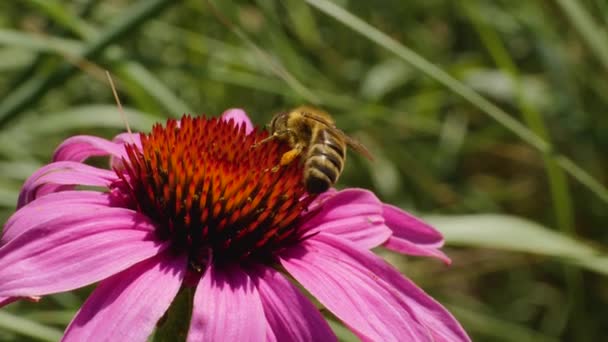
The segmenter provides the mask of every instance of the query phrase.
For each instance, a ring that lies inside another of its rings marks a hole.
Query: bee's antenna
[[[127,131],[131,137],[132,132],[129,125],[126,115],[124,112],[122,105],[119,98],[112,78],[109,72],[110,71],[105,70],[105,72],[110,84],[119,112],[127,130]]]

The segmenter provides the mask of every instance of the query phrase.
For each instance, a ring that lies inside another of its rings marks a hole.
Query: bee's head
[[[283,112],[275,115],[272,119],[268,125],[268,127],[271,133],[278,131],[284,130],[286,128],[287,120],[287,119],[289,112]]]

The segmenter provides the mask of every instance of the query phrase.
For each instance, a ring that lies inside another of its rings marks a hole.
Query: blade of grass
[[[555,152],[547,142],[493,103],[488,100],[432,63],[349,12],[343,8],[326,0],[305,0],[310,4],[327,15],[364,36],[380,46],[394,53],[408,63],[455,93],[459,95],[518,136],[524,141],[538,150],[551,156],[561,168],[599,197],[603,201],[608,203],[608,189],[591,176],[568,158]]]
[[[497,32],[489,25],[485,23],[470,1],[462,4],[474,27],[498,67],[512,79],[519,108],[522,113],[524,121],[531,130],[550,144],[551,140],[542,116],[527,100],[523,89],[519,71]],[[553,211],[558,229],[563,233],[570,236],[574,236],[574,217],[570,191],[567,182],[567,177],[554,160],[544,153],[543,160],[548,180],[553,206]],[[573,321],[574,330],[577,330],[576,336],[585,336],[585,332],[589,331],[590,327],[580,318],[584,317],[583,281],[581,272],[572,266],[564,265],[564,275],[568,289],[567,317]]]
[[[524,326],[505,321],[487,314],[469,309],[470,308],[454,305],[446,305],[453,314],[471,331],[479,332],[496,339],[496,341],[513,341],[522,342],[526,341],[535,342],[557,342],[558,339],[529,329]]]
[[[131,87],[126,87],[132,97],[141,104],[143,108],[149,107],[148,112],[155,112],[154,108],[151,104],[156,102],[162,104],[168,112],[176,116],[180,116],[184,113],[192,113],[191,109],[165,86],[162,82],[140,64],[132,61],[124,62],[124,58],[125,54],[121,48],[117,46],[112,46],[112,53],[109,49],[105,51],[104,58],[111,60],[118,60],[115,68],[121,79],[126,80],[122,83]],[[65,11],[63,6],[55,1],[27,0],[33,5],[41,10],[63,28],[77,35],[86,41],[90,41],[95,37],[100,35],[98,29],[88,23],[77,15],[72,14]]]
[[[448,245],[502,250],[519,253],[528,253],[550,258],[554,258],[569,264],[573,264],[608,277],[608,254],[603,254],[600,248],[588,242],[573,238],[540,225],[535,222],[516,216],[499,214],[478,214],[476,215],[439,215],[423,216],[424,219],[438,229],[444,236]]]
[[[45,37],[26,34],[21,31],[6,29],[0,29],[0,44],[2,45],[18,47],[28,49],[40,53],[54,53],[72,55],[77,55],[81,53],[82,49],[82,45],[77,41],[49,36]]]
[[[46,310],[42,311],[28,312],[24,318],[30,319],[40,323],[47,324],[57,325],[62,326],[67,326],[72,320],[76,314],[76,310],[71,310]]]
[[[603,29],[596,24],[592,16],[587,13],[580,1],[564,0],[556,0],[557,4],[561,7],[562,10],[570,20],[585,42],[600,61],[604,67],[608,72],[608,49],[606,33]]]
[[[39,53],[29,65],[21,70],[17,76],[12,79],[12,87],[16,87],[27,80],[38,70],[42,70],[47,63],[54,62],[54,60],[43,54]],[[75,6],[75,12],[73,16],[78,17],[80,22],[84,22],[89,16],[94,9],[97,3],[97,0],[85,0]],[[47,34],[59,35],[65,32],[65,27],[57,28],[51,26],[44,31]],[[32,0],[33,5],[42,7],[49,6],[55,6],[56,3],[48,2],[48,5],[46,2],[39,0]],[[70,25],[70,29],[74,30],[81,29],[83,25]],[[86,33],[87,29],[83,28],[82,34]]]
[[[48,113],[48,115],[37,117],[33,117],[32,120],[25,120],[17,125],[13,125],[14,129],[4,132],[2,139],[6,137],[11,137],[16,138],[22,132],[27,132],[24,134],[31,137],[46,136],[60,133],[72,129],[81,129],[89,127],[124,129],[124,122],[120,116],[115,114],[117,110],[115,105],[94,104],[79,106],[73,106],[63,111]],[[136,131],[148,131],[157,120],[146,113],[126,107],[124,110],[126,117],[131,127]],[[35,119],[36,125],[29,124]]]
[[[43,325],[31,320],[22,318],[5,311],[0,311],[0,329],[9,331],[32,338],[43,341],[49,341],[51,342],[60,340],[62,336],[62,331]]]
[[[604,21],[604,26],[608,25],[608,3],[605,2],[607,1],[601,0],[595,0],[594,3],[595,1],[596,10],[598,10],[602,17],[603,23]]]
[[[105,49],[108,45],[114,42],[150,18],[158,13],[167,6],[177,3],[180,1],[160,0],[141,0],[121,16],[115,19],[110,26],[97,37],[86,45],[81,53],[75,56],[77,60],[81,60],[92,59]],[[33,78],[9,94],[0,105],[0,126],[2,126],[12,119],[22,110],[33,103],[51,89],[53,84],[60,83],[70,77],[77,69],[72,63],[64,63],[48,75],[40,78]]]
[[[160,80],[151,72],[140,64],[135,62],[125,62],[120,64],[117,68],[118,73],[124,78],[128,78],[145,90],[147,94],[152,96],[154,100],[163,105],[168,112],[167,115],[179,117],[186,113],[193,113],[192,109],[176,95]]]
[[[231,44],[208,37],[198,32],[188,30],[155,20],[150,23],[149,29],[142,34],[147,35],[153,35],[155,39],[170,44],[174,39],[175,34],[183,37],[185,41],[197,42],[197,44],[186,44],[187,49],[195,54],[199,54],[207,58],[212,55],[215,63],[209,73],[199,76],[204,78],[283,96],[291,101],[300,101],[302,96],[290,88],[284,86],[284,81],[268,74],[276,74],[266,61],[259,56],[251,53],[249,48]],[[329,90],[323,90],[314,94],[320,98],[320,103],[329,108],[349,111],[353,108],[361,108],[361,114],[367,113],[366,110],[377,112],[379,120],[394,112],[394,108],[390,108],[379,104],[371,104],[350,95]],[[348,127],[349,124],[358,127],[369,124],[368,117],[362,118],[356,115],[348,122],[343,122],[343,127]],[[415,119],[407,122],[417,129],[426,130],[423,124],[419,124]],[[238,66],[237,70],[229,67]],[[252,55],[253,59],[247,59]]]
[[[87,40],[93,38],[96,34],[84,21],[78,20],[74,20],[72,15],[66,10],[65,4],[62,4],[55,0],[28,0],[27,2],[32,6],[42,10],[50,16],[63,27],[64,27],[70,31],[76,33],[80,36],[87,39]]]
[[[303,84],[278,61],[267,53],[256,44],[253,40],[249,38],[245,32],[235,25],[226,17],[220,12],[213,2],[208,0],[206,2],[208,6],[214,13],[220,22],[230,30],[252,50],[253,50],[258,57],[269,65],[274,73],[279,77],[284,80],[286,84],[307,101],[313,104],[321,104],[321,98]]]

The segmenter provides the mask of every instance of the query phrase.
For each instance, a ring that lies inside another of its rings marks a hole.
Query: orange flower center
[[[252,148],[254,143],[263,139],[269,133],[256,130],[247,136],[244,127],[215,118],[193,118],[186,116],[179,121],[169,119],[164,127],[157,123],[150,134],[141,134],[142,150],[132,145],[127,145],[128,159],[124,161],[124,169],[116,170],[135,208],[155,221],[159,238],[172,241],[172,245],[176,251],[188,251],[192,265],[199,268],[209,262],[240,261],[251,258],[271,259],[274,252],[302,238],[302,232],[298,231],[296,222],[312,198],[306,195],[302,182],[302,166],[296,162],[276,169],[281,157],[290,147],[275,140]]]

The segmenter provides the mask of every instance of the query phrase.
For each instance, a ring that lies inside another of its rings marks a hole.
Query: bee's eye
[[[276,117],[271,120],[271,121],[267,126],[269,127],[271,132],[274,132],[275,129]]]
[[[270,128],[271,132],[275,132],[280,126],[281,128],[284,123],[284,115],[282,114],[278,114],[280,115],[276,115],[271,121],[270,124]]]

